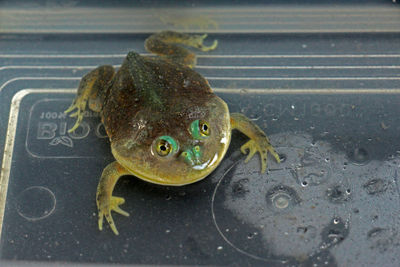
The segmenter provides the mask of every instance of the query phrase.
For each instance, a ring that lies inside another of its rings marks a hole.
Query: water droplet
[[[339,218],[337,217],[333,219],[331,223],[322,230],[321,235],[324,241],[323,244],[323,248],[327,248],[342,241],[348,236],[349,230],[345,223]]]
[[[288,157],[284,154],[279,154],[279,158],[281,163],[285,162],[287,158]]]
[[[337,185],[330,188],[328,188],[328,190],[326,192],[327,197],[330,202],[338,204],[338,203],[342,203],[349,200],[349,194],[345,193],[345,192],[350,189],[346,189],[345,191],[341,185]]]
[[[373,195],[385,192],[387,189],[387,185],[385,181],[384,180],[377,178],[379,179],[373,179],[369,180],[366,184],[363,185],[363,187],[367,192],[368,194]]]
[[[254,237],[258,235],[258,233],[256,232],[252,233],[250,233],[247,235],[247,239],[249,239],[249,240],[254,238]]]
[[[380,235],[385,231],[386,231],[386,229],[378,227],[372,229],[367,233],[367,237],[369,238],[373,238]]]
[[[246,193],[250,191],[247,188],[247,184],[249,181],[249,179],[245,178],[244,178],[233,183],[232,188],[232,192],[233,196],[240,197],[246,196],[245,195]]]

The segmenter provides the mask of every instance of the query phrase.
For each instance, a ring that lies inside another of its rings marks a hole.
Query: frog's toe
[[[254,155],[257,151],[255,144],[256,143],[252,140],[250,140],[243,145],[242,145],[240,149],[243,154],[247,154],[247,150],[249,150],[249,152],[245,160],[245,163],[247,163]]]
[[[193,46],[205,52],[213,50],[218,46],[218,41],[216,40],[214,40],[213,44],[209,46],[205,46],[203,43],[204,39],[209,35],[205,34],[202,34],[204,35],[195,35],[193,42]]]
[[[120,205],[124,204],[125,202],[124,198],[118,197],[112,197],[111,202],[112,210],[113,210],[118,213],[124,216],[129,216],[129,213],[121,209],[119,206]]]
[[[70,133],[74,131],[78,128],[81,123],[83,119],[83,113],[82,113],[78,111],[79,112],[76,112],[70,115],[70,117],[77,117],[77,119],[73,127],[67,131]]]
[[[200,49],[205,52],[213,50],[218,46],[218,40],[214,40],[213,44],[209,46],[205,46],[203,45]]]
[[[84,115],[84,111],[86,107],[86,101],[84,100],[77,100],[79,101],[74,101],[72,105],[66,110],[65,109],[64,113],[67,114],[75,110],[77,111],[69,115],[69,117],[76,117],[77,119],[74,125],[71,129],[68,130],[69,133],[74,131],[81,123],[83,119]]]
[[[118,235],[119,233],[116,227],[113,219],[111,215],[111,211],[114,211],[120,214],[125,216],[129,216],[129,213],[128,213],[120,208],[119,205],[121,205],[126,201],[122,198],[118,197],[111,197],[111,199],[109,203],[99,208],[98,215],[98,224],[99,230],[103,230],[103,222],[104,216],[110,226],[110,227],[114,233],[114,234]]]
[[[248,149],[249,153],[245,161],[246,163],[253,157],[256,152],[260,152],[261,164],[261,173],[265,172],[267,168],[267,160],[268,152],[272,154],[278,163],[280,162],[280,158],[266,137],[264,137],[256,141],[254,140],[250,140],[241,147],[241,152],[245,154]]]
[[[69,107],[68,109],[63,112],[66,114],[67,114],[74,110],[76,107],[76,105],[75,100]]]

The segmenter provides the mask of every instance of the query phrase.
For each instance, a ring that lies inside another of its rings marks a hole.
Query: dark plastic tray
[[[400,200],[398,174],[400,159],[399,130],[400,70],[400,36],[396,33],[223,33],[216,30],[208,39],[220,41],[217,50],[199,54],[197,70],[207,78],[217,94],[227,102],[232,112],[242,112],[257,122],[267,133],[276,149],[285,160],[278,165],[270,157],[268,173],[260,174],[258,154],[247,165],[238,149],[247,139],[235,131],[228,154],[218,169],[203,181],[183,187],[167,187],[150,184],[129,176],[122,178],[113,194],[126,198],[123,208],[131,214],[129,218],[113,215],[121,235],[115,236],[109,228],[98,232],[95,198],[96,187],[103,168],[113,160],[98,114],[87,113],[82,128],[73,135],[66,132],[74,120],[64,116],[63,112],[73,99],[80,77],[97,65],[112,64],[117,67],[130,49],[144,54],[143,42],[150,33],[99,34],[5,34],[0,39],[2,50],[0,56],[0,147],[4,147],[0,180],[0,201],[4,208],[1,218],[0,260],[18,262],[46,262],[157,264],[200,265],[273,266],[289,265],[392,266],[400,264],[398,256],[400,252],[398,207]]]

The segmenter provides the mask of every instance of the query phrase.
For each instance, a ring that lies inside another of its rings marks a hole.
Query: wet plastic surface
[[[400,201],[398,174],[400,162],[399,128],[399,100],[400,36],[396,34],[371,34],[211,34],[208,40],[219,39],[218,50],[208,53],[200,53],[197,70],[205,76],[215,90],[228,104],[232,112],[243,112],[265,130],[282,158],[282,164],[277,164],[269,157],[269,172],[260,175],[258,154],[247,165],[238,149],[246,140],[245,136],[235,133],[227,156],[218,169],[203,181],[183,187],[167,187],[150,184],[129,176],[122,178],[113,195],[125,197],[124,209],[132,216],[114,216],[121,236],[115,236],[107,226],[101,233],[97,228],[95,193],[99,177],[104,167],[113,160],[107,139],[97,114],[88,112],[81,127],[72,135],[65,131],[75,122],[62,114],[73,99],[80,77],[94,67],[103,64],[120,64],[129,49],[144,53],[143,43],[148,34],[110,35],[11,35],[1,39],[2,51],[0,58],[0,141],[5,150],[2,160],[2,193],[7,193],[1,234],[0,259],[8,260],[152,264],[264,266],[267,262],[272,266],[292,265],[387,266],[399,265],[400,239],[398,208]]]

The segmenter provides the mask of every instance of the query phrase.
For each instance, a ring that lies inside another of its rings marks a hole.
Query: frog
[[[120,177],[130,175],[151,183],[167,186],[184,186],[202,180],[215,170],[224,157],[230,144],[232,130],[238,130],[250,139],[239,148],[243,154],[247,154],[246,163],[258,152],[261,159],[261,173],[266,172],[268,152],[280,163],[280,158],[263,130],[242,113],[230,113],[226,102],[213,92],[207,80],[200,74],[194,70],[197,61],[196,54],[190,50],[197,49],[204,52],[215,50],[218,44],[216,39],[209,47],[203,43],[208,34],[194,34],[171,31],[162,31],[151,35],[145,41],[145,49],[152,54],[146,56],[132,51],[128,53],[118,70],[110,65],[99,66],[82,77],[78,87],[76,97],[65,113],[76,120],[75,124],[67,131],[72,132],[78,128],[84,117],[85,110],[89,109],[100,114],[101,120],[109,140],[114,161],[108,164],[103,170],[97,187],[96,200],[98,215],[98,228],[102,231],[104,218],[115,235],[119,234],[111,213],[115,212],[124,216],[130,215],[120,207],[125,201],[123,197],[113,196],[113,190]]]

